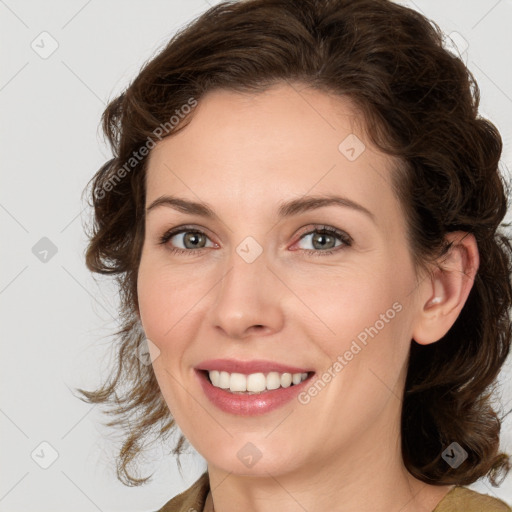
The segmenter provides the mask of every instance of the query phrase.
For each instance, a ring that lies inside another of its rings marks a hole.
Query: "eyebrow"
[[[308,196],[287,201],[280,204],[278,208],[278,217],[283,218],[288,217],[328,206],[334,205],[352,209],[362,213],[370,218],[375,223],[375,215],[365,207],[356,202],[344,197],[333,195],[322,195],[320,196]],[[198,215],[206,218],[219,219],[211,206],[206,203],[191,201],[187,199],[167,195],[163,195],[154,200],[146,209],[146,214],[160,206],[167,206],[183,213]]]

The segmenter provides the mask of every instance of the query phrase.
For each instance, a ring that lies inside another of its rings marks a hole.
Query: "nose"
[[[209,320],[214,328],[221,331],[223,335],[233,339],[241,340],[253,336],[261,337],[277,332],[282,328],[284,321],[281,299],[284,292],[282,282],[274,275],[274,271],[269,269],[265,251],[254,261],[248,262],[234,250],[225,275],[214,289],[215,300],[209,312]]]

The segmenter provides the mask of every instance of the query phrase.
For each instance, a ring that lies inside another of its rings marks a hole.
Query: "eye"
[[[209,239],[207,235],[201,231],[193,228],[182,227],[168,231],[160,237],[160,243],[163,244],[170,242],[170,250],[173,252],[182,254],[195,252],[199,249],[202,249],[208,247],[216,247],[212,242],[210,246],[206,245]]]
[[[321,256],[331,254],[352,245],[352,238],[346,233],[330,226],[314,226],[315,229],[304,234],[300,238],[299,243],[309,238],[314,248],[310,249],[299,249],[309,255]],[[208,246],[209,237],[202,231],[195,228],[182,226],[168,231],[160,237],[159,243],[164,245],[167,244],[171,252],[182,254],[190,254],[199,252],[199,250],[209,247],[218,247],[216,243],[211,242]],[[338,239],[339,243],[335,244]]]
[[[312,249],[306,249],[302,248],[302,250],[315,256],[328,255],[338,251],[352,244],[352,240],[349,235],[335,228],[328,226],[315,226],[315,230],[314,230],[302,235],[299,242],[309,239],[309,241],[313,247]],[[341,241],[336,246],[336,240]]]

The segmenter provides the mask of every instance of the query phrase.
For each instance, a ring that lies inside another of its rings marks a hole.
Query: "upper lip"
[[[213,359],[203,361],[195,367],[198,370],[210,371],[214,370],[221,371],[225,371],[229,373],[239,373],[248,375],[254,373],[266,373],[274,371],[281,373],[304,373],[312,371],[306,368],[302,368],[266,360],[249,360],[247,361],[231,359]]]

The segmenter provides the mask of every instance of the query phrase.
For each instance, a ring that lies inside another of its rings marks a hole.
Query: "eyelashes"
[[[164,245],[167,244],[170,239],[177,235],[184,233],[193,233],[197,236],[202,236],[208,238],[205,233],[195,228],[185,226],[180,228],[174,228],[168,231],[161,236],[159,240],[159,243]],[[200,247],[196,249],[183,249],[170,246],[169,249],[172,252],[181,254],[183,253],[187,253],[198,252],[205,247]]]
[[[316,225],[311,229],[303,233],[296,243],[299,243],[307,237],[311,235],[320,235],[323,239],[328,238],[332,238],[341,242],[341,243],[333,248],[324,250],[318,249],[296,249],[311,256],[326,256],[344,250],[352,245],[353,239],[345,232],[331,226],[325,225]],[[195,255],[210,247],[214,247],[217,245],[212,243],[209,247],[185,248],[185,249],[173,246],[167,243],[176,235],[187,234],[194,234],[194,239],[199,240],[203,237],[208,240],[210,239],[204,232],[192,226],[181,226],[169,230],[159,237],[159,244],[164,245],[168,244],[168,250],[173,253],[178,254]]]

